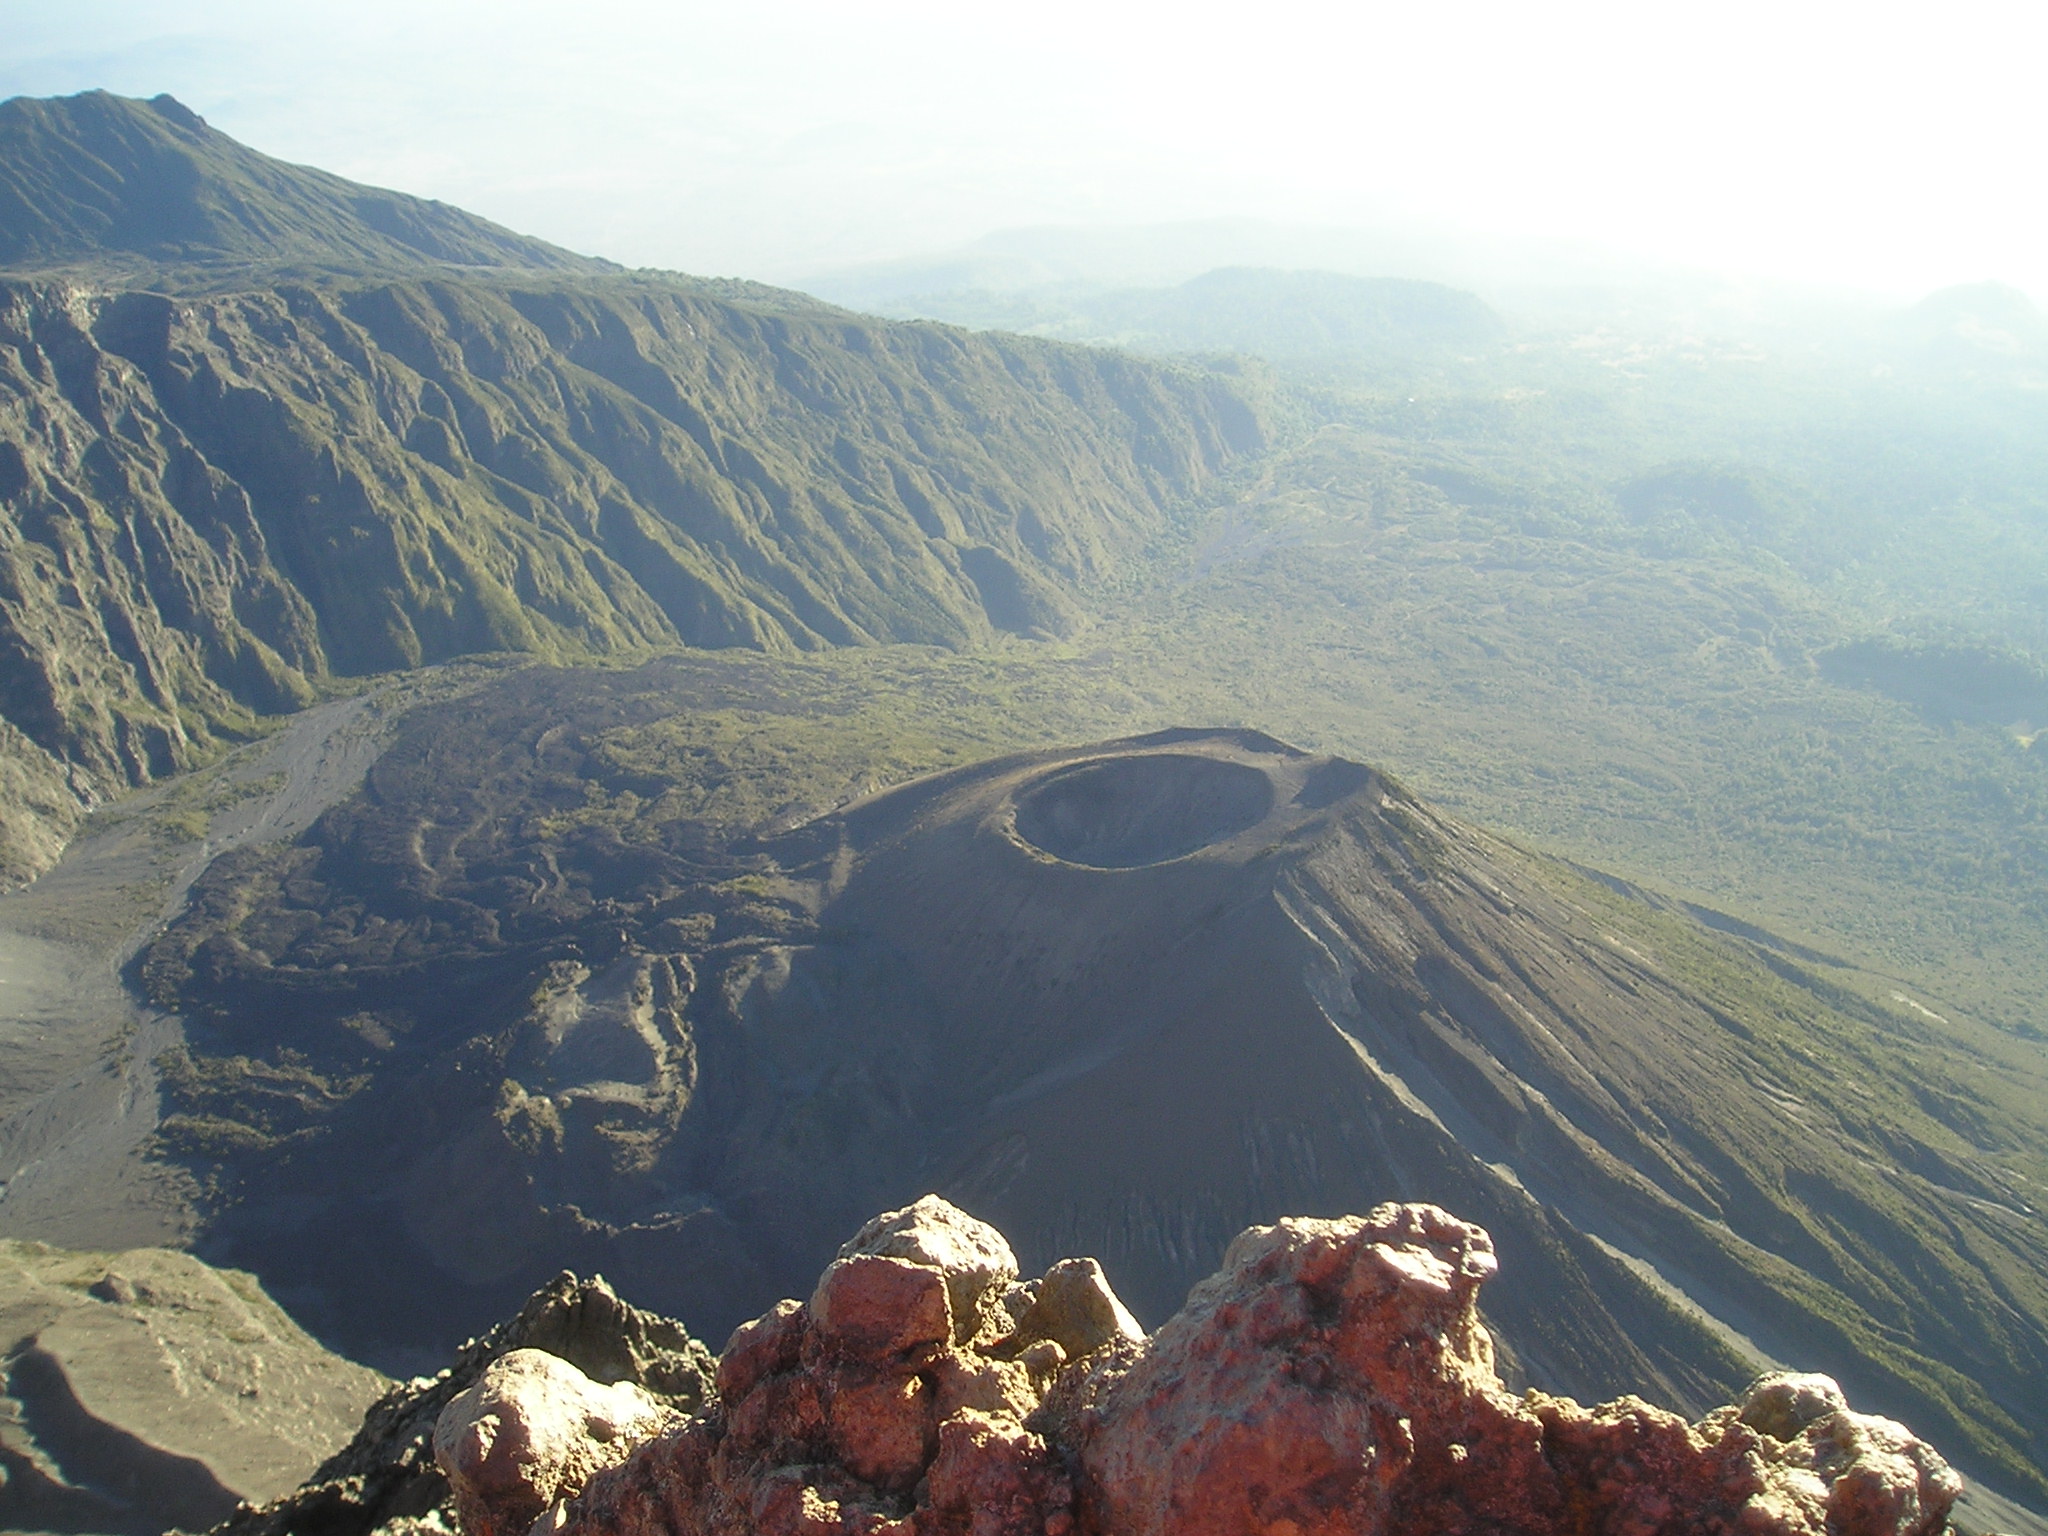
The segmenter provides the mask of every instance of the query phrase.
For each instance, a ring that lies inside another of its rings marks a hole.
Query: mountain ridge
[[[239,143],[166,94],[144,101],[94,90],[63,98],[16,97],[0,103],[0,268],[21,270],[98,265],[133,272],[151,265],[227,262],[263,266],[299,261],[323,266],[515,268],[590,273],[621,271],[616,264],[567,251],[439,202],[351,182],[330,173],[274,159]]]

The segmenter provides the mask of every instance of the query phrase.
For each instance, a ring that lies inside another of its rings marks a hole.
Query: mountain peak
[[[0,267],[26,269],[87,265],[300,263],[406,269],[449,265],[565,271],[612,271],[611,264],[580,256],[440,203],[374,187],[269,157],[220,132],[176,98],[164,93],[146,101],[97,90],[62,98],[14,98],[0,103]]]
[[[203,118],[168,93],[161,93],[147,101],[147,105],[160,115],[181,127],[191,130],[206,130],[208,126]],[[104,95],[109,93],[95,93]]]

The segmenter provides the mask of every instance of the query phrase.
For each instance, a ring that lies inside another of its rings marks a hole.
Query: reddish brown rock
[[[819,1352],[859,1359],[918,1361],[933,1356],[954,1337],[945,1278],[937,1269],[890,1257],[860,1256],[834,1261],[822,1275],[810,1301],[806,1343]]]
[[[841,1260],[861,1255],[892,1257],[937,1269],[945,1276],[957,1337],[962,1343],[985,1332],[1008,1333],[1009,1321],[998,1309],[1005,1288],[1018,1279],[1018,1264],[1005,1238],[991,1226],[965,1214],[935,1195],[927,1195],[908,1207],[874,1217],[839,1250]]]
[[[1541,1461],[1540,1434],[1523,1431],[1510,1414],[1491,1413],[1484,1392],[1495,1385],[1491,1341],[1477,1320],[1472,1297],[1496,1264],[1486,1234],[1431,1207],[1385,1207],[1370,1219],[1292,1220],[1246,1232],[1231,1245],[1221,1272],[1198,1288],[1133,1367],[1122,1373],[1077,1431],[1085,1473],[1084,1523],[1131,1536],[1198,1536],[1260,1532],[1307,1536],[1378,1530],[1437,1458],[1451,1480],[1468,1482],[1467,1467],[1525,1483]]]
[[[679,1418],[641,1388],[628,1382],[602,1386],[559,1357],[537,1349],[518,1349],[493,1360],[475,1384],[449,1401],[434,1431],[434,1458],[451,1486],[462,1527],[469,1536],[520,1536],[560,1498],[579,1491],[593,1473],[624,1458],[630,1450]]]
[[[965,1409],[948,1419],[940,1431],[939,1446],[928,1473],[931,1519],[923,1528],[970,1533],[974,1536],[1065,1536],[1071,1529],[1071,1486],[1044,1439],[1010,1419]]]
[[[1054,1339],[1017,1338],[1013,1313],[1004,1304],[1016,1281],[1015,1263],[999,1234],[941,1201],[929,1198],[870,1222],[828,1267],[808,1303],[787,1302],[736,1332],[720,1363],[718,1406],[597,1478],[551,1524],[561,1531],[707,1536],[1069,1536],[1072,1486],[1053,1448],[1026,1424],[1068,1355]],[[1096,1306],[1127,1316],[1105,1286]]]
[[[1119,1536],[1370,1536],[1399,1532],[1485,1531],[1496,1536],[1734,1536],[1924,1536],[1943,1527],[1960,1485],[1938,1456],[1897,1424],[1850,1413],[1827,1378],[1771,1378],[1697,1425],[1632,1398],[1590,1408],[1533,1392],[1518,1398],[1502,1389],[1476,1308],[1476,1291],[1497,1267],[1487,1234],[1433,1207],[1406,1205],[1335,1221],[1292,1220],[1247,1232],[1134,1363],[1103,1367],[1061,1435],[1081,1464],[1082,1529]]]
[[[596,1476],[546,1523],[559,1536],[1430,1536],[1929,1536],[1943,1529],[1960,1485],[1938,1456],[1898,1424],[1854,1413],[1826,1377],[1772,1377],[1696,1424],[1632,1398],[1594,1407],[1502,1388],[1474,1299],[1496,1264],[1486,1233],[1429,1205],[1384,1206],[1368,1217],[1288,1221],[1244,1233],[1175,1319],[1145,1341],[1092,1264],[1064,1263],[1043,1280],[1019,1286],[981,1225],[932,1199],[873,1222],[827,1271],[809,1304],[786,1303],[735,1333],[720,1367],[721,1402]]]
[[[1061,1260],[1030,1288],[1028,1304],[1016,1318],[1015,1337],[1021,1341],[1047,1341],[1059,1344],[1065,1357],[1076,1358],[1115,1342],[1142,1342],[1144,1331],[1112,1291],[1099,1262],[1091,1257]]]

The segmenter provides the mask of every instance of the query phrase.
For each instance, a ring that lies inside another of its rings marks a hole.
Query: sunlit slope
[[[108,1532],[152,1536],[170,1524],[197,1531],[231,1514],[242,1499],[265,1499],[292,1487],[347,1437],[388,1382],[373,1372],[322,1349],[246,1274],[215,1270],[186,1254],[159,1249],[83,1253],[12,1240],[0,1243],[0,1318],[9,1341],[8,1370],[0,1401],[0,1521],[11,1531]]]
[[[341,279],[183,299],[34,282],[0,288],[0,712],[58,783],[68,771],[101,788],[163,775],[258,714],[295,708],[329,676],[376,672],[478,651],[511,649],[563,660],[680,643],[785,649],[899,640],[955,645],[1000,631],[1059,632],[1071,621],[1076,586],[1115,572],[1168,526],[1171,512],[1264,438],[1259,412],[1216,377],[1048,344],[857,319],[817,307],[715,297],[677,281],[470,278],[464,281]],[[31,813],[9,851],[18,866],[34,843]]]
[[[276,160],[223,135],[167,94],[145,102],[97,90],[65,98],[0,101],[0,268],[212,262],[408,267],[444,265],[598,271],[609,267],[438,202],[354,183],[329,173]]]

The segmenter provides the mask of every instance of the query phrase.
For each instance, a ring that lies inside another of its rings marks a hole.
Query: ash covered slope
[[[1968,1086],[1979,1072],[2042,1076],[2038,1056],[1901,1020],[1757,948],[1443,819],[1367,769],[1240,733],[1187,732],[1007,759],[912,783],[790,832],[752,840],[691,820],[635,828],[661,786],[607,776],[605,736],[683,703],[655,668],[631,678],[526,677],[421,722],[372,776],[372,793],[331,813],[299,847],[221,865],[148,964],[159,995],[192,1010],[192,1061],[173,1075],[169,1136],[229,1197],[209,1218],[208,1250],[331,1303],[328,1326],[370,1351],[421,1272],[442,1282],[408,1327],[470,1328],[551,1263],[601,1267],[650,1303],[714,1334],[800,1284],[862,1213],[934,1186],[1003,1224],[1031,1264],[1096,1252],[1143,1318],[1165,1317],[1240,1228],[1285,1212],[1342,1213],[1391,1197],[1444,1202],[1484,1222],[1525,1279],[1492,1319],[1527,1375],[1589,1398],[1633,1390],[1693,1411],[1742,1385],[1759,1354],[1835,1375],[1872,1406],[1917,1424],[1974,1474],[2036,1499],[2048,1408],[2048,1241],[2005,1165],[2048,1133]]]
[[[62,98],[0,101],[0,268],[232,261],[265,265],[287,262],[384,266],[459,265],[578,271],[615,270],[610,263],[583,257],[438,202],[350,182],[329,173],[276,160],[223,135],[167,94],[145,101],[96,90]]]
[[[223,171],[191,174],[244,223],[191,239],[198,266],[130,272],[101,258],[157,246],[126,234],[128,214],[64,215],[62,239],[37,223],[94,200],[107,163],[153,187],[150,155],[191,140],[240,175],[295,178],[292,209],[371,199],[371,191],[270,162],[157,106],[84,98],[0,106],[0,124],[43,148],[4,160],[21,184],[0,205],[0,252],[98,251],[80,271],[0,280],[0,878],[47,864],[80,804],[172,771],[316,695],[327,680],[501,649],[566,660],[681,644],[789,650],[890,640],[955,645],[1000,632],[1057,633],[1073,623],[1086,584],[1125,567],[1213,477],[1264,444],[1261,414],[1219,377],[1053,344],[864,320],[771,289],[589,272],[536,246],[379,246],[347,222],[277,211]],[[322,253],[331,271],[288,276],[227,261],[246,245],[279,254]]]

